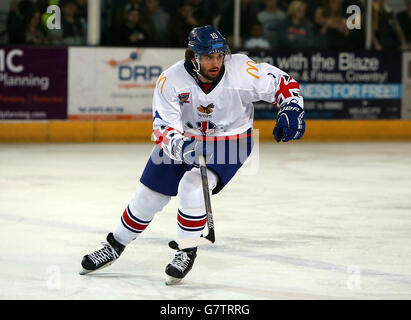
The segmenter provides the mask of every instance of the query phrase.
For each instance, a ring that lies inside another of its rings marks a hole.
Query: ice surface
[[[173,252],[166,244],[176,236],[177,199],[173,198],[164,211],[157,214],[142,236],[127,247],[120,259],[111,266],[93,274],[79,276],[80,262],[83,255],[99,248],[107,233],[114,229],[122,212],[140,183],[139,178],[153,145],[147,144],[0,144],[0,299],[319,299],[411,299],[411,143],[298,143],[283,144],[259,144],[257,162],[252,162],[254,170],[242,170],[219,195],[211,197],[217,238],[215,245],[200,248],[194,267],[182,284],[174,287],[164,286],[164,267],[172,260]]]

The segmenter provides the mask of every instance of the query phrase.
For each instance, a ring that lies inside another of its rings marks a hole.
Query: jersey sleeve
[[[273,103],[278,109],[290,103],[298,104],[303,109],[303,98],[300,93],[299,83],[289,75],[280,69],[273,66],[267,63],[254,64],[255,78],[253,82],[254,100],[257,101],[261,100],[266,102]]]
[[[173,160],[181,160],[181,152],[179,152],[182,144],[187,138],[183,135],[183,127],[181,117],[181,109],[175,89],[172,85],[170,79],[167,79],[167,75],[163,73],[158,80],[154,91],[152,108],[153,112],[153,137],[156,144],[161,147],[166,154]]]
[[[179,104],[177,95],[175,89],[167,78],[167,76],[163,73],[159,78],[156,85],[153,96],[152,110],[153,112],[153,131],[161,126],[168,126],[173,128],[182,132],[183,128],[181,118],[181,109]]]

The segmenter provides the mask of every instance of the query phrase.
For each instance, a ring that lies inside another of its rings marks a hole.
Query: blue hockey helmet
[[[192,29],[188,36],[188,49],[194,52],[195,58],[198,64],[199,64],[201,56],[205,54],[222,53],[226,55],[226,56],[230,54],[230,50],[226,40],[218,30],[210,25],[206,25],[208,26],[203,26]]]

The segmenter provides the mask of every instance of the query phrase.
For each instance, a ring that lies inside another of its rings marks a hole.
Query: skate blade
[[[181,282],[182,279],[181,278],[177,278],[169,276],[167,276],[165,282],[166,285],[168,286],[175,285]]]
[[[115,260],[95,270],[89,270],[82,268],[79,273],[81,275],[89,274],[89,273],[93,272],[98,271],[107,267],[111,265],[115,262]]]
[[[82,268],[79,272],[80,275],[84,275],[92,272],[96,270],[89,270]]]

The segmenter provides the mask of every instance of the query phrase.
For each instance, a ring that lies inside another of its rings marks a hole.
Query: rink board
[[[0,142],[150,142],[152,127],[152,121],[53,121],[31,122],[12,122],[0,122]],[[302,141],[390,141],[411,140],[411,120],[308,120],[306,133]],[[253,128],[258,129],[259,141],[273,141],[272,130],[275,122],[271,120],[256,120]]]

